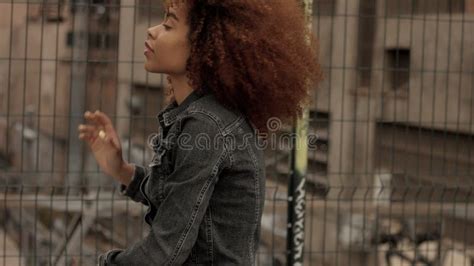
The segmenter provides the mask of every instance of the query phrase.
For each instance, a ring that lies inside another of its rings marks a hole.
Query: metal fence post
[[[304,255],[304,238],[305,198],[306,193],[305,188],[308,159],[308,147],[307,143],[308,139],[309,110],[307,107],[303,112],[303,117],[296,120],[292,129],[291,142],[292,140],[291,161],[291,169],[288,187],[288,206],[287,251],[287,265],[303,265]],[[309,32],[312,30],[312,12],[313,0],[302,0],[302,2]]]
[[[82,0],[77,0],[71,3],[74,5],[75,12],[73,20],[73,39],[71,73],[71,84],[69,110],[69,136],[68,171],[65,182],[65,186],[77,188],[82,184],[82,180],[81,173],[83,169],[83,154],[81,150],[82,145],[82,141],[78,139],[77,129],[82,120],[82,115],[85,110],[85,104],[87,68],[89,34],[88,27],[89,6],[88,1]]]

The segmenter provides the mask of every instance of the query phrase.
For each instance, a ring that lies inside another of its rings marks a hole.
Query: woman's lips
[[[144,53],[149,52],[147,51],[154,53],[154,51],[151,47],[146,41],[145,44],[145,48]]]

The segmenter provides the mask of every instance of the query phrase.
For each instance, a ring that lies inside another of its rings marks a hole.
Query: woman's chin
[[[151,65],[149,62],[145,62],[145,64],[143,66],[147,72],[154,73],[163,73],[162,69],[161,69],[155,65]]]
[[[148,62],[145,62],[144,65],[144,69],[148,72],[154,73],[152,72],[154,72],[152,67],[150,66]]]

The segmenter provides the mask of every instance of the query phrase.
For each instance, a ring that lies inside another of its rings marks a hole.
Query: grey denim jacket
[[[265,168],[263,151],[258,145],[259,138],[257,132],[240,112],[229,109],[219,103],[213,94],[202,95],[194,91],[178,106],[175,100],[157,115],[160,126],[158,134],[153,135],[148,142],[155,152],[153,158],[147,167],[135,165],[135,172],[128,187],[121,184],[120,193],[149,207],[143,219],[150,227],[149,235],[126,249],[114,249],[97,257],[100,265],[254,265],[260,236],[260,224],[264,205],[265,187]]]

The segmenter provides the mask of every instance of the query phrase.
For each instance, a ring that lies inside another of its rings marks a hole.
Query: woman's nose
[[[147,30],[147,38],[150,39],[156,39],[157,26],[150,28]]]
[[[147,39],[154,39],[153,35],[150,30],[147,30]]]

